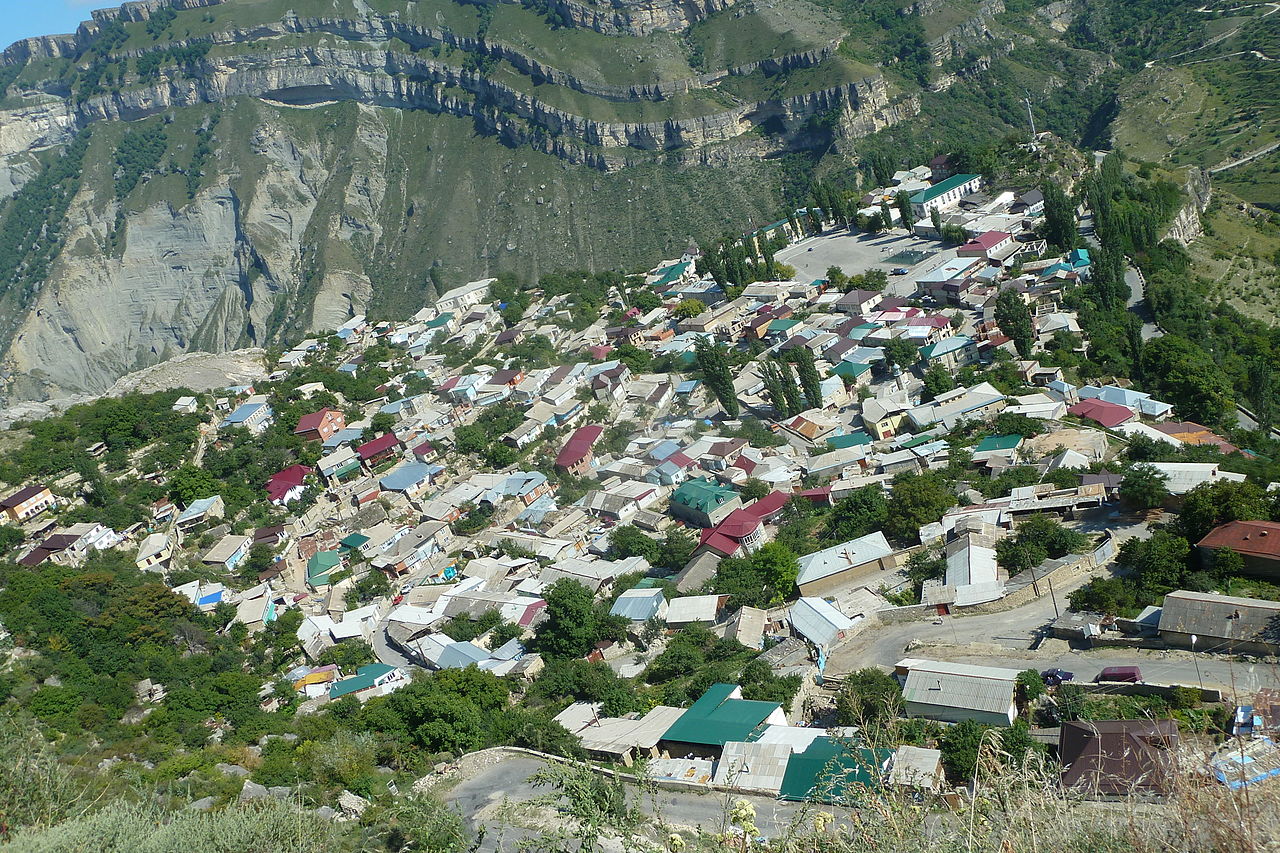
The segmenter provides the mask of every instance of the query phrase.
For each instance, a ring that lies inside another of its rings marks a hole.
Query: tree
[[[904,191],[900,191],[895,198],[895,203],[898,209],[900,216],[900,224],[908,230],[911,230],[915,220],[910,198],[910,194]]]
[[[690,319],[698,316],[706,311],[706,305],[697,299],[689,298],[681,301],[672,309],[672,316],[678,320],[683,319]]]
[[[1212,426],[1234,418],[1235,414],[1234,392],[1229,378],[1214,361],[1210,353],[1192,341],[1175,335],[1166,335],[1144,344],[1141,357],[1141,372],[1153,391],[1173,403],[1179,415],[1185,419]]]
[[[1167,486],[1168,480],[1167,476],[1152,466],[1144,463],[1131,466],[1122,479],[1119,492],[1122,500],[1136,509],[1144,510],[1161,506],[1169,494]]]
[[[1005,288],[998,294],[995,310],[995,319],[1002,333],[1011,338],[1021,358],[1029,358],[1033,350],[1034,336],[1034,327],[1030,309],[1016,290],[1012,288]]]
[[[935,399],[942,394],[952,390],[956,387],[956,383],[950,372],[939,364],[931,365],[926,371],[923,378],[924,390],[930,400]]]
[[[240,575],[246,582],[257,583],[260,576],[271,569],[274,564],[274,558],[270,547],[263,545],[253,545],[241,567]]]
[[[893,338],[886,343],[883,348],[886,366],[893,367],[909,368],[917,362],[920,357],[918,348],[908,340],[901,338]]]
[[[724,354],[719,347],[708,337],[704,335],[695,339],[695,356],[699,370],[703,373],[704,379],[710,391],[714,395],[729,418],[736,419],[740,412],[740,406],[733,384],[732,374]]]
[[[748,478],[743,484],[739,490],[741,499],[745,502],[758,500],[768,495],[772,490],[769,484],[756,478]]]
[[[850,277],[838,266],[832,265],[826,272],[826,278],[830,286],[834,289],[844,291],[849,290]]]
[[[1046,690],[1043,678],[1035,669],[1027,669],[1018,673],[1016,680],[1018,691],[1023,702],[1031,702],[1045,694]]]
[[[881,729],[900,715],[903,707],[902,691],[896,678],[874,667],[868,667],[851,673],[845,677],[840,693],[836,696],[836,715],[838,723],[843,726],[856,726],[866,731]]]
[[[209,471],[190,464],[185,464],[176,470],[169,479],[169,494],[172,500],[184,507],[197,500],[218,494],[219,483]]]
[[[1254,482],[1241,482],[1221,481],[1201,485],[1186,494],[1178,520],[1178,527],[1185,538],[1193,542],[1198,542],[1217,526],[1232,521],[1270,519],[1271,513],[1266,492]]]
[[[979,759],[979,753],[986,734],[991,728],[971,720],[965,720],[948,729],[939,742],[939,747],[943,763],[949,777],[954,783],[961,784],[972,779]]]
[[[821,379],[816,368],[812,351],[802,346],[791,350],[789,357],[791,361],[795,366],[799,381],[809,408],[820,408],[822,404]]]
[[[396,419],[393,415],[382,412],[378,412],[371,417],[369,427],[366,431],[366,435],[370,438],[392,431],[395,427],[396,423]]]
[[[797,555],[784,545],[776,542],[768,542],[749,557],[750,562],[764,579],[767,586],[775,590],[775,603],[790,596],[795,590],[799,567]]]
[[[632,557],[643,557],[652,564],[657,564],[661,545],[658,542],[634,525],[626,524],[614,528],[609,537],[610,556],[614,559],[626,559]]]
[[[934,207],[929,209],[930,220],[934,230],[940,237],[943,231],[943,227],[940,210],[936,207]]]
[[[781,372],[776,361],[772,359],[764,359],[759,362],[759,370],[764,387],[765,393],[778,418],[785,418],[795,413],[791,409]]]
[[[1064,252],[1077,246],[1078,236],[1075,213],[1075,206],[1055,181],[1045,181],[1042,185],[1041,190],[1044,196],[1044,209],[1045,221],[1042,234],[1050,245]]]
[[[901,541],[912,541],[918,539],[920,527],[939,521],[948,509],[956,504],[956,498],[945,479],[938,472],[932,471],[923,474],[903,473],[894,478],[889,501],[889,513],[884,528],[886,535]]]
[[[883,527],[889,517],[889,503],[880,485],[869,485],[857,489],[837,502],[830,513],[821,537],[824,543],[837,544],[864,536]]]
[[[788,415],[797,413],[804,410],[803,395],[796,379],[791,370],[790,365],[786,362],[775,358],[775,364],[781,383],[781,389],[787,404],[786,410]]]
[[[537,649],[548,658],[575,658],[585,656],[599,639],[603,639],[597,632],[597,616],[592,594],[587,587],[572,579],[562,578],[553,583],[544,593],[546,618],[537,631]]]

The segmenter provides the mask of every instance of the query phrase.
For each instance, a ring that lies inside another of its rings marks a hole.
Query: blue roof
[[[446,647],[441,653],[437,661],[437,666],[442,669],[463,668],[480,663],[489,659],[490,655],[479,647],[469,642],[459,642]]]
[[[405,462],[395,468],[380,479],[379,483],[382,488],[391,491],[402,491],[412,487],[430,478],[432,466],[424,463],[412,462]]]
[[[221,496],[212,496],[193,501],[177,518],[177,522],[181,522],[190,518],[195,518],[207,512]]]
[[[357,427],[347,427],[330,436],[330,437],[323,442],[322,447],[328,449],[332,448],[361,439],[363,436],[364,429]]]
[[[694,379],[681,381],[676,387],[675,391],[679,394],[683,394],[692,393],[700,385],[700,380]]]
[[[197,606],[221,602],[223,595],[223,590],[220,589],[214,592],[201,597],[197,600]]]
[[[358,365],[351,363],[347,363],[340,366],[336,369],[340,372],[356,374]]]
[[[223,425],[233,425],[245,422],[262,408],[266,407],[270,413],[270,409],[266,403],[257,402],[253,403],[245,403],[240,406],[224,419]]]
[[[668,439],[659,442],[649,449],[647,455],[650,459],[657,460],[665,460],[680,449],[680,445],[672,440]]]

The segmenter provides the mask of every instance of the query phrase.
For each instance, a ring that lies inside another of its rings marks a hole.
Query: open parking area
[[[905,275],[891,276],[887,294],[894,296],[910,296],[916,290],[915,279],[918,274],[928,271],[955,257],[955,249],[945,249],[936,241],[901,232],[873,234],[836,230],[800,241],[777,254],[777,260],[795,267],[797,281],[824,278],[830,266],[838,266],[851,276],[872,269],[881,269],[888,273],[899,267],[910,271]]]

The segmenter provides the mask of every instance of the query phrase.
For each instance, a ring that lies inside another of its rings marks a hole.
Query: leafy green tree
[[[1272,517],[1266,492],[1254,482],[1248,481],[1241,482],[1219,481],[1198,486],[1184,496],[1177,524],[1184,537],[1191,542],[1198,542],[1217,526],[1232,521],[1264,520]]]
[[[376,662],[376,658],[369,644],[360,639],[348,639],[337,643],[322,652],[318,661],[321,665],[334,664],[343,670],[353,670],[365,664]]]
[[[949,777],[954,783],[961,784],[972,780],[989,727],[971,720],[965,720],[947,729],[939,743],[943,763]]]
[[[250,550],[241,567],[240,575],[242,579],[248,583],[257,583],[258,578],[273,567],[274,559],[271,549],[265,545],[253,545]]]
[[[585,656],[598,641],[621,639],[625,631],[625,620],[610,615],[603,607],[596,605],[589,589],[576,581],[564,577],[551,585],[544,593],[546,618],[536,633],[537,649],[548,658]]]
[[[902,690],[896,678],[874,667],[869,667],[852,672],[844,678],[843,686],[836,698],[836,719],[841,726],[857,726],[868,731],[881,729],[898,717],[903,709]]]
[[[185,507],[194,501],[219,494],[219,483],[211,473],[205,469],[187,464],[177,469],[170,478],[168,484],[170,497],[178,504]]]
[[[1142,376],[1153,385],[1153,391],[1173,403],[1179,415],[1185,419],[1212,426],[1234,417],[1234,391],[1229,380],[1208,352],[1187,339],[1172,335],[1167,335],[1151,341],[1143,346],[1141,361]]]
[[[711,586],[716,593],[730,595],[729,608],[745,606],[768,608],[780,603],[795,592],[795,584],[798,571],[798,560],[794,552],[781,542],[770,542],[754,553],[744,557],[725,558],[718,565]]]
[[[910,200],[910,194],[904,191],[901,191],[895,195],[895,203],[899,211],[901,219],[901,223],[904,228],[910,230],[914,224],[915,219]]]
[[[890,511],[889,502],[882,488],[878,485],[868,485],[855,490],[833,506],[822,534],[823,544],[837,544],[861,537],[883,528],[888,519]]]
[[[802,392],[788,362],[774,358],[775,366],[780,376],[782,391],[787,402],[787,414],[795,414],[804,410],[804,400]]]
[[[950,372],[939,364],[934,364],[927,369],[923,377],[924,390],[930,400],[935,399],[942,394],[952,390],[956,387],[956,383]]]
[[[1134,508],[1144,510],[1160,506],[1167,498],[1169,494],[1167,486],[1168,480],[1167,476],[1153,466],[1144,463],[1131,466],[1124,475],[1119,490],[1121,499]]]
[[[1019,672],[1016,681],[1017,686],[1020,697],[1023,702],[1031,702],[1045,694],[1046,690],[1043,678],[1035,669],[1029,669]]]
[[[886,364],[890,367],[900,367],[907,370],[920,359],[919,349],[908,340],[901,338],[894,338],[884,344],[883,351]]]
[[[884,528],[885,534],[900,541],[911,541],[917,539],[921,527],[939,521],[949,508],[956,504],[956,498],[945,479],[937,472],[931,471],[923,474],[905,473],[894,477],[889,500],[889,513]]]
[[[838,266],[833,265],[826,270],[826,279],[831,288],[842,291],[846,291],[849,289],[850,277]]]
[[[739,489],[740,498],[745,502],[758,500],[768,495],[772,490],[769,484],[756,478],[748,478]]]
[[[1122,578],[1096,578],[1069,594],[1069,606],[1071,610],[1109,614],[1125,614],[1137,609],[1137,595],[1135,585]]]
[[[609,545],[612,559],[624,559],[632,557],[643,557],[652,564],[658,563],[661,546],[659,542],[634,525],[626,524],[615,527],[611,532],[609,538]]]
[[[995,310],[995,320],[1002,333],[1012,339],[1020,357],[1029,358],[1033,350],[1034,336],[1034,327],[1030,309],[1016,290],[1012,288],[1005,288],[998,294]]]

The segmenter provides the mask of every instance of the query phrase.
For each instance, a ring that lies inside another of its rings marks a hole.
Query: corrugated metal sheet
[[[912,666],[903,689],[904,700],[909,703],[1003,714],[1007,712],[1014,700],[1016,670],[937,662],[922,662]]]

